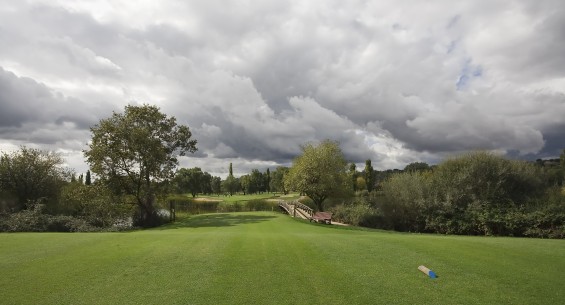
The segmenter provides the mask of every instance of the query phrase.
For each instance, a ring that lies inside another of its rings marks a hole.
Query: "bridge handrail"
[[[298,208],[303,210],[311,217],[313,214],[313,209],[302,203],[298,201],[293,201],[289,204],[294,205]]]

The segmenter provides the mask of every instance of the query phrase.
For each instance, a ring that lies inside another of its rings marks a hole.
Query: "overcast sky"
[[[181,167],[199,167],[213,174],[225,176],[231,161],[236,174],[290,164],[303,143],[328,139],[339,141],[347,159],[360,165],[369,158],[377,169],[401,168],[414,161],[435,163],[448,156],[471,150],[491,150],[517,158],[532,159],[557,156],[565,146],[565,3],[561,0],[503,1],[484,0],[468,1],[280,1],[192,1],[170,0],[149,1],[37,0],[20,1],[0,0],[0,150],[9,151],[24,145],[63,153],[68,165],[80,173],[87,170],[82,153],[91,136],[89,127],[129,104],[154,104],[191,128],[199,150],[194,156],[182,159]]]

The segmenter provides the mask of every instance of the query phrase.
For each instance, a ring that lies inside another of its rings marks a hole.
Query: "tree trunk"
[[[323,203],[326,198],[326,196],[321,196],[313,194],[309,195],[310,194],[305,194],[309,197],[310,197],[316,206],[318,210],[318,211],[322,212],[324,211],[323,207]]]

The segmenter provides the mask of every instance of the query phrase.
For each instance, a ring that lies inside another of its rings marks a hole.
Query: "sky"
[[[370,159],[375,169],[400,169],[412,162],[437,163],[447,157],[475,150],[487,150],[513,158],[530,159],[557,157],[565,145],[565,2],[557,0],[494,1],[490,0],[458,1],[381,0],[377,1],[195,0],[125,1],[115,0],[0,0],[0,151],[16,151],[21,145],[61,153],[67,165],[80,174],[88,169],[82,153],[91,137],[90,127],[128,105],[156,104],[165,114],[176,117],[179,124],[189,125],[199,152],[179,160],[182,167],[198,167],[215,175],[226,176],[231,162],[236,175],[292,163],[302,144],[329,139],[339,142],[347,160],[362,168],[365,160]]]

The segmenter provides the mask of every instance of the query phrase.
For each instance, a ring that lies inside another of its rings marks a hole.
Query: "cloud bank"
[[[290,163],[305,142],[330,139],[339,141],[348,160],[359,164],[370,158],[378,169],[401,168],[414,161],[436,162],[447,155],[478,149],[491,150],[523,158],[553,157],[565,146],[565,7],[560,1],[493,2],[488,0],[459,3],[440,1],[350,1],[346,3],[335,1],[263,1],[256,3],[241,1],[159,1],[80,1],[12,1],[0,7],[0,148],[11,149],[22,144],[63,152],[70,166],[82,172],[87,169],[80,155],[90,137],[89,127],[129,104],[156,104],[166,113],[189,125],[198,142],[199,152],[182,160],[181,166],[197,166],[216,174],[226,174],[228,163],[233,162],[237,174]]]

